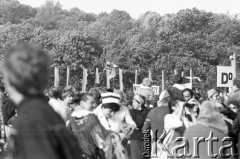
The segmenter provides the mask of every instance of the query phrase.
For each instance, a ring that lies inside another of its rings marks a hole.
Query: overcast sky
[[[84,11],[88,13],[93,13],[98,14],[104,12],[110,13],[114,9],[124,10],[128,12],[133,18],[138,18],[139,16],[147,11],[156,11],[162,15],[168,13],[175,13],[182,9],[192,8],[195,7],[201,10],[210,11],[217,13],[225,13],[229,12],[231,14],[240,14],[240,0],[58,0],[62,5],[64,9],[69,9],[74,7],[78,7],[79,9]],[[34,7],[38,7],[45,3],[46,0],[19,0],[21,3],[30,5]]]

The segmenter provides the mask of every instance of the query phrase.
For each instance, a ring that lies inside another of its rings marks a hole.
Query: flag
[[[98,68],[96,68],[95,81],[95,83],[99,83],[99,75]]]
[[[66,85],[68,86],[69,85],[70,73],[70,69],[68,65],[67,67],[67,79],[66,83],[67,81]]]
[[[119,69],[119,78],[120,90],[123,91],[123,82],[122,79],[123,81],[122,69]]]
[[[107,70],[111,70],[117,67],[118,66],[113,63],[109,62],[107,62],[104,69]]]
[[[109,80],[115,77],[116,76],[116,72],[114,67],[112,70],[108,70],[109,72]]]
[[[82,92],[86,92],[87,79],[88,73],[87,74],[87,69],[83,68],[83,74],[82,87]]]
[[[60,78],[59,80],[60,77],[59,74],[59,69],[60,68],[56,67],[54,69],[54,85],[56,88],[59,87]]]

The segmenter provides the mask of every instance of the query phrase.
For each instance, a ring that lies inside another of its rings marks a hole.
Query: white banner
[[[234,68],[230,66],[217,66],[217,87],[232,87],[233,85],[233,80]]]
[[[154,95],[156,95],[160,94],[159,90],[159,86],[152,86],[153,92],[154,90]],[[135,94],[139,89],[140,88],[140,84],[133,84],[133,90]]]

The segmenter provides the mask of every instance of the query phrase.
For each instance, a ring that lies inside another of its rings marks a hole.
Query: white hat
[[[120,104],[120,95],[115,93],[109,92],[105,93],[103,93],[101,94],[102,98],[102,104],[113,103]]]
[[[164,99],[170,97],[170,96],[167,90],[163,90],[165,91],[162,91],[159,97],[159,102],[160,102]]]

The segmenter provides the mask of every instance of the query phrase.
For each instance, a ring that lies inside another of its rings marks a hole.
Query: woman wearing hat
[[[125,133],[121,131],[121,121],[117,120],[114,119],[113,116],[120,108],[120,95],[115,93],[109,92],[107,93],[103,93],[101,94],[102,98],[102,104],[100,105],[93,111],[94,113],[98,118],[100,122],[106,130],[108,130],[112,132],[112,141],[114,148],[114,152],[115,156],[114,157],[118,159],[125,159],[127,158],[127,154],[124,150],[124,148],[121,143],[122,141],[125,137]]]

